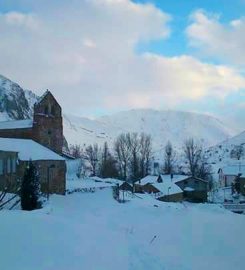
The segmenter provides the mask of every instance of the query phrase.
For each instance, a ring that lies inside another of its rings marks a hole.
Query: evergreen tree
[[[41,203],[39,202],[40,192],[40,184],[38,175],[37,170],[33,163],[30,161],[27,167],[26,167],[24,175],[21,186],[21,206],[23,210],[32,210],[37,209],[41,207]]]

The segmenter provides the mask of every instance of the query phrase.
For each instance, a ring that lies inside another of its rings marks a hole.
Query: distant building
[[[50,91],[46,91],[45,93],[34,106],[34,112],[33,119],[14,121],[8,121],[0,122],[0,188],[8,187],[8,190],[13,190],[13,186],[23,177],[24,169],[29,161],[31,159],[37,167],[40,177],[41,187],[43,192],[63,194],[65,193],[66,173],[66,165],[65,160],[62,156],[63,140],[63,135],[62,112],[61,107],[53,96]]]
[[[183,191],[184,192],[183,195],[184,200],[186,200],[192,202],[207,202],[207,198],[209,187],[208,181],[196,177],[190,176],[185,176],[185,178],[184,179],[180,179],[176,181],[175,180],[175,184],[179,186]]]
[[[147,176],[136,183],[141,187],[143,191],[149,193],[153,193],[157,199],[164,201],[170,201],[175,202],[185,200],[193,202],[207,202],[208,185],[208,181],[198,178],[185,175],[175,175],[170,175]]]
[[[235,165],[228,165],[221,168],[219,168],[218,172],[219,178],[219,182],[221,187],[230,187],[236,178],[239,174],[243,176],[245,176],[245,165],[237,164],[233,164]]]
[[[119,186],[119,190],[126,191],[134,192],[133,191],[133,185],[125,181],[126,182],[124,182]]]

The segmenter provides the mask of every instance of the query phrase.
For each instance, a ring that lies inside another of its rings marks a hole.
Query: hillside
[[[81,118],[64,114],[64,129],[65,135],[69,143],[89,144],[97,142],[101,145],[104,141],[108,141],[110,145],[118,135],[123,132],[144,132],[151,135],[153,140],[153,147],[154,151],[160,151],[169,139],[177,149],[181,147],[185,139],[192,137],[201,141],[208,146],[214,145],[223,140],[230,138],[232,134],[232,131],[216,118],[209,116],[195,113],[172,111],[160,111],[148,109],[142,109],[138,110],[133,110],[117,113],[113,115],[100,117],[93,120],[86,118]]]
[[[78,117],[64,113],[64,134],[69,144],[80,144],[84,146],[95,143],[102,145],[106,140],[112,146],[113,142],[118,135],[123,132],[143,132],[151,135],[153,142],[153,148],[155,156],[159,156],[166,142],[170,140],[176,149],[180,150],[185,139],[192,137],[201,141],[206,146],[211,146],[223,141],[228,140],[234,133],[220,121],[214,117],[206,115],[188,112],[172,111],[160,111],[149,109],[139,109],[122,112],[107,116],[103,116],[92,120],[85,117]],[[38,97],[32,91],[23,89],[16,83],[0,75],[0,121],[7,120],[32,118],[33,106]]]
[[[220,164],[225,164],[238,163],[237,159],[236,159],[232,153],[237,146],[242,146],[243,148],[243,154],[242,154],[239,162],[240,162],[244,163],[245,157],[245,131],[243,132],[219,143],[214,146],[210,147],[207,151],[207,155],[211,163],[219,165],[220,168]]]

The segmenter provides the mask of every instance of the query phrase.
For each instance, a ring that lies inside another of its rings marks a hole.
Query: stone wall
[[[38,161],[33,161],[33,163],[36,167],[38,171],[39,175],[39,178],[41,186],[41,191],[44,193],[48,193],[48,191],[51,195],[53,193],[60,194],[64,195],[66,190],[66,165],[65,161],[59,161],[42,160]],[[19,165],[18,175],[20,175],[23,177],[25,169],[29,162],[25,161],[21,161]],[[54,169],[49,167],[54,166]],[[48,172],[49,174],[49,181],[48,180]]]

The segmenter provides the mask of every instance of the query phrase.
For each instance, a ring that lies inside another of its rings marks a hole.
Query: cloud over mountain
[[[81,1],[75,0],[71,2],[63,1],[38,1],[19,0],[27,11],[23,12],[12,11],[0,14],[0,55],[1,59],[0,66],[1,73],[14,79],[29,89],[40,89],[39,95],[47,88],[51,89],[65,109],[75,114],[99,110],[107,113],[120,109],[153,107],[158,108],[174,108],[186,100],[199,100],[208,96],[214,96],[222,99],[230,93],[236,92],[245,87],[245,79],[237,70],[227,66],[220,66],[203,62],[192,56],[184,55],[173,57],[166,57],[151,53],[136,53],[136,47],[141,41],[148,42],[158,39],[167,39],[171,33],[171,16],[151,4],[134,3],[128,0],[91,0]]]

